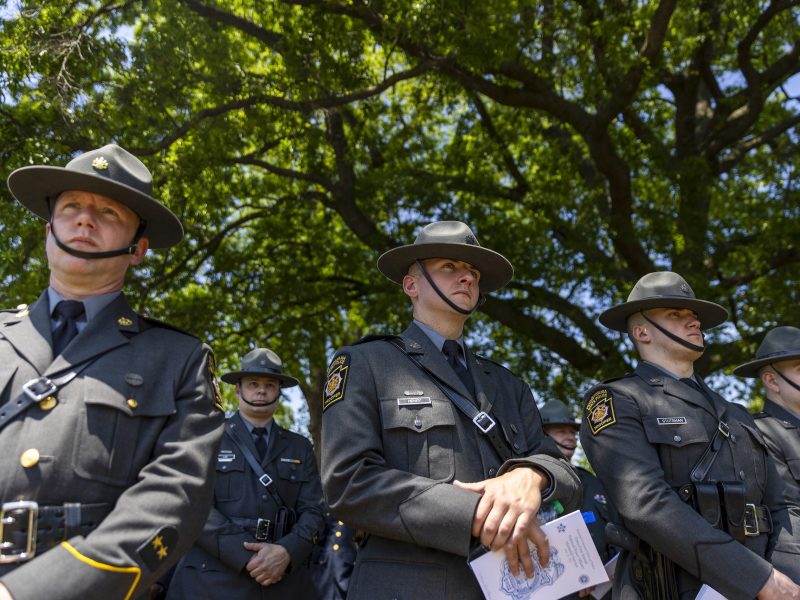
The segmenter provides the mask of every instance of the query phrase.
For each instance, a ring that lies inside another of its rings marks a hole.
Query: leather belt
[[[752,537],[772,532],[772,523],[770,511],[764,506],[749,503],[745,505],[744,520],[744,524],[745,536]]]
[[[229,517],[230,521],[252,533],[257,541],[264,542],[272,541],[274,536],[274,527],[275,519],[249,518]]]
[[[0,508],[0,564],[22,562],[33,558],[36,554],[50,549],[60,543],[76,535],[87,535],[96,528],[111,511],[113,505],[105,503],[100,504],[66,503],[59,505],[40,506],[36,501],[3,502]]]

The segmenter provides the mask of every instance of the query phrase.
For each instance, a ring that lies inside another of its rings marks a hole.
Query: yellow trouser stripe
[[[125,596],[124,600],[129,600],[141,576],[141,569],[138,567],[118,567],[101,563],[83,555],[67,542],[62,542],[61,545],[77,559],[82,562],[96,568],[103,570],[120,573],[132,573],[136,575],[134,581],[128,592]]]

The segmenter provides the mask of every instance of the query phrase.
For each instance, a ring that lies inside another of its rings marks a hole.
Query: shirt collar
[[[439,351],[441,352],[446,338],[428,326],[415,319],[413,322],[424,332]],[[463,339],[463,335],[456,340],[465,356],[466,358],[466,350]]]
[[[120,289],[95,296],[92,296],[83,300],[85,315],[85,321],[88,323],[98,315],[122,293]],[[57,303],[65,299],[61,295],[50,287],[47,288],[48,294],[50,317],[53,318],[53,312]]]
[[[643,360],[642,362],[660,371],[676,380],[683,379],[678,375],[664,368],[659,365],[649,361]],[[688,379],[698,382],[694,372]]]

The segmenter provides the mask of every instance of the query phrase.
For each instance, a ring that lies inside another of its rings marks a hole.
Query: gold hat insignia
[[[133,321],[126,317],[120,317],[118,320],[118,324],[121,326],[128,326],[132,325]]]
[[[91,164],[92,167],[97,170],[107,170],[109,165],[107,160],[101,156],[94,159]]]

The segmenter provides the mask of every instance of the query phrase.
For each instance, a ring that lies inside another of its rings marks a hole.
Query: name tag
[[[280,458],[280,462],[296,464],[301,464],[302,461],[300,459],[288,458]]]
[[[658,425],[679,425],[688,423],[686,417],[661,417],[657,419]]]
[[[411,397],[397,398],[397,402],[399,407],[408,406],[432,405],[431,397],[419,396],[417,397]]]
[[[231,462],[235,460],[236,456],[232,451],[222,450],[218,455],[217,462]]]

